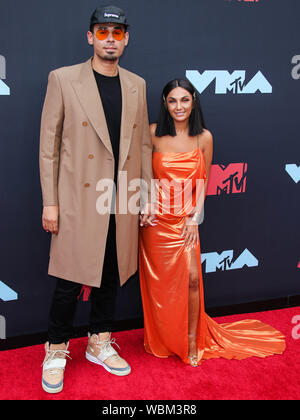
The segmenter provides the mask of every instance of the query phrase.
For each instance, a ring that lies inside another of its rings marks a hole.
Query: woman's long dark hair
[[[169,82],[164,88],[161,97],[161,103],[159,115],[155,134],[158,138],[167,135],[176,136],[176,132],[173,118],[171,117],[167,108],[166,99],[170,92],[175,88],[180,87],[186,90],[191,94],[193,98],[194,104],[189,120],[189,136],[195,136],[201,133],[205,127],[203,116],[199,99],[196,90],[192,84],[186,79],[176,79]]]

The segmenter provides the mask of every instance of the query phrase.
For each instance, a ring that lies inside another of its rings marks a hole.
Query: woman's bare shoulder
[[[203,138],[205,142],[209,143],[213,141],[213,137],[211,132],[207,129],[203,129],[202,136],[203,134]]]
[[[156,131],[157,123],[153,123],[151,124],[150,125],[150,129],[151,137],[152,141],[153,151],[156,151],[157,147],[156,146],[158,138],[156,136]]]
[[[200,135],[201,149],[203,153],[209,153],[212,151],[213,147],[213,137],[211,132],[207,129],[203,128],[203,130]]]
[[[155,133],[156,131],[157,123],[154,123],[150,124],[150,130],[152,137],[156,137]]]

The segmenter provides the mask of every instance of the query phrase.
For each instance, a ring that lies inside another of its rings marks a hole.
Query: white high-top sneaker
[[[42,386],[45,391],[49,393],[57,393],[63,390],[63,386],[64,372],[66,364],[66,357],[70,358],[68,349],[69,343],[66,345],[55,345],[54,349],[50,349],[49,342],[45,343],[45,350],[46,354],[42,366],[43,366],[42,381]]]
[[[128,375],[131,371],[129,364],[122,358],[121,358],[117,352],[112,346],[113,343],[119,347],[115,341],[115,339],[111,339],[111,333],[100,333],[98,334],[88,335],[88,343],[86,351],[86,358],[91,362],[99,365],[105,368],[109,372],[115,375],[119,376],[123,376]]]

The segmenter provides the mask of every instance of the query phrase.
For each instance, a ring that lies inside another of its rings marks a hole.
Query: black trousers
[[[114,330],[114,324],[115,308],[117,293],[120,284],[117,259],[116,242],[116,234],[115,215],[111,213],[106,245],[101,284],[100,288],[93,287],[91,291],[90,298],[91,307],[89,321],[89,332],[92,334],[97,334],[101,332],[110,332]],[[72,332],[73,323],[78,299],[82,286],[81,284],[58,278],[56,278],[56,287],[54,293],[50,310],[48,329],[48,338],[50,343],[57,344],[64,342],[68,342]]]

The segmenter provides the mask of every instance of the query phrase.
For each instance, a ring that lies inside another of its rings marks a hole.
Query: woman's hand
[[[144,226],[145,227],[150,225],[155,227],[156,223],[153,223],[156,221],[155,216],[155,205],[152,203],[146,203],[139,217],[140,221],[140,226]]]
[[[184,225],[181,236],[182,237],[184,238],[185,244],[188,248],[193,247],[196,243],[198,246],[199,241],[198,228],[198,223],[192,220],[192,217],[187,217],[186,216]]]

